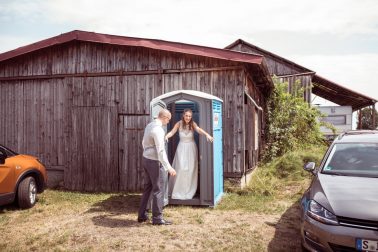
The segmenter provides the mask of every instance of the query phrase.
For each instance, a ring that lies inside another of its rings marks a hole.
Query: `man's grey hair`
[[[161,118],[166,117],[171,115],[170,111],[166,109],[163,109],[159,111],[158,118]]]

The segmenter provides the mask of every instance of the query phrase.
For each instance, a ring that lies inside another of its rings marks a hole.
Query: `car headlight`
[[[307,214],[309,216],[316,220],[325,224],[333,225],[337,225],[339,224],[336,216],[314,200],[310,200],[308,203]]]

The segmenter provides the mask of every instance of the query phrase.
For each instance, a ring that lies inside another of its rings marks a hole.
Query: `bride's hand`
[[[168,138],[169,140],[168,136],[165,136],[165,141],[168,142]]]
[[[208,135],[206,136],[207,140],[208,141],[213,142],[214,138],[212,136]]]

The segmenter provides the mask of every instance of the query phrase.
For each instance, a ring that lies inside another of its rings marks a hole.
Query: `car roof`
[[[335,143],[344,143],[353,142],[374,143],[378,143],[378,130],[353,130],[344,133],[340,135],[335,139]]]

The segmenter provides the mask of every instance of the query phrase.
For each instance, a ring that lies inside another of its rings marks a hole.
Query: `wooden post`
[[[358,113],[359,120],[358,123],[358,129],[361,129],[362,127],[362,121],[361,123],[362,115],[362,110],[360,109]]]
[[[375,102],[372,106],[372,124],[374,131],[376,128],[376,117]]]

